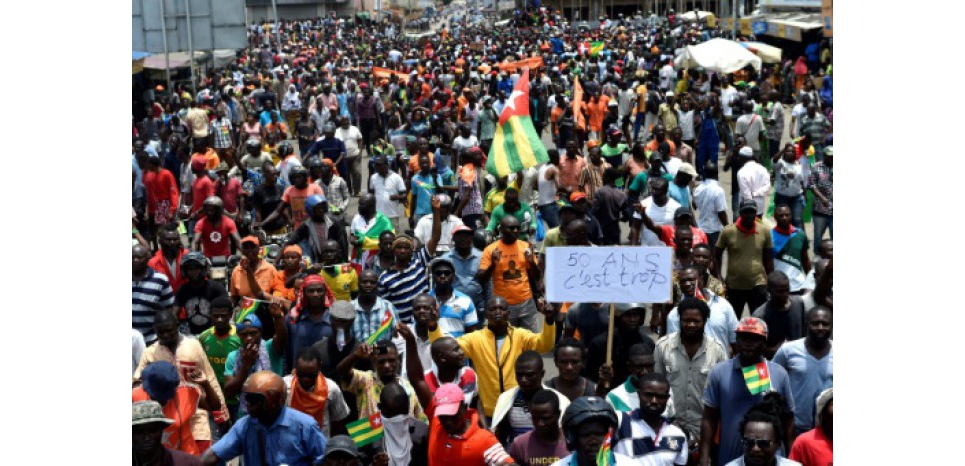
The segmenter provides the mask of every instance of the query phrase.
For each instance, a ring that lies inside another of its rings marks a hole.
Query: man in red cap
[[[430,428],[428,448],[429,466],[448,465],[475,466],[494,466],[515,463],[491,431],[479,427],[479,415],[477,411],[468,407],[462,389],[454,383],[443,384],[433,393],[425,379],[422,363],[418,358],[407,358],[407,376],[430,420]],[[397,328],[401,336],[414,345],[414,336],[408,326],[398,324]]]
[[[735,357],[714,366],[709,373],[703,395],[704,406],[700,440],[700,466],[711,466],[710,453],[717,431],[720,435],[718,465],[723,466],[740,457],[742,453],[740,425],[746,413],[770,392],[779,392],[786,404],[781,423],[787,428],[782,433],[785,445],[791,445],[794,437],[794,401],[787,372],[779,365],[768,361],[762,356],[768,333],[767,324],[762,320],[751,316],[741,320],[736,329]]]
[[[277,272],[273,265],[259,257],[261,247],[259,238],[255,236],[246,236],[241,242],[242,259],[232,272],[230,280],[230,292],[232,300],[236,304],[244,297],[267,301],[273,299],[270,293],[272,281]]]

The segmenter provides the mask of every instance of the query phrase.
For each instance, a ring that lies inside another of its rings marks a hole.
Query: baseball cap
[[[678,171],[684,173],[693,177],[697,177],[697,173],[693,165],[685,162],[679,166]]]
[[[570,198],[570,203],[574,203],[580,200],[585,199],[588,197],[585,193],[578,191],[575,192],[571,193]]]
[[[767,337],[768,333],[767,323],[761,319],[753,317],[744,317],[739,323],[734,333],[749,333]]]
[[[646,311],[646,303],[614,303],[614,312],[615,316],[619,316],[626,312],[630,310],[637,309],[641,309],[645,315]]]
[[[132,403],[132,426],[156,423],[160,424],[169,425],[174,423],[174,421],[165,417],[161,405],[156,401],[149,400],[145,401],[140,401]]]
[[[250,235],[245,237],[244,237],[241,242],[242,245],[247,242],[252,242],[256,244],[257,246],[261,246],[260,239],[256,236]]]
[[[753,157],[753,150],[748,146],[743,146],[739,151],[739,155],[743,157],[747,157],[748,158]]]
[[[329,312],[332,317],[344,320],[351,320],[356,318],[357,312],[354,306],[350,301],[338,300],[330,307]]]
[[[739,206],[739,212],[742,212],[746,210],[752,210],[757,211],[757,205],[755,201],[748,199],[744,199],[746,200],[742,200]]]
[[[430,271],[434,272],[436,268],[440,265],[449,265],[454,271],[455,267],[453,263],[450,259],[444,257],[440,257],[431,261],[430,266]]]
[[[244,317],[241,323],[236,326],[236,332],[240,332],[247,329],[252,328],[262,329],[262,325],[259,318],[255,314],[251,314]]]
[[[693,212],[689,207],[683,206],[676,209],[674,213],[674,219],[676,219],[685,216],[693,217]]]
[[[590,139],[586,144],[587,145],[587,149],[591,149],[599,146],[600,144],[599,140],[594,139]]]
[[[356,458],[360,458],[360,454],[354,441],[348,435],[337,435],[329,439],[326,445],[323,459],[334,453],[339,452],[346,453]]]
[[[433,398],[436,406],[434,416],[450,416],[456,414],[459,410],[465,399],[464,394],[457,384],[448,383],[440,386],[436,391]]]
[[[453,228],[452,232],[452,236],[454,236],[458,233],[466,232],[472,234],[473,234],[473,230],[464,224],[460,224]]]

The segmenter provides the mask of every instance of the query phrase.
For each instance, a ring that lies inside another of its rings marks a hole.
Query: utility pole
[[[164,0],[159,0],[161,15],[162,37],[165,56],[165,66],[167,85],[167,89],[170,95],[174,95],[174,91],[171,85],[171,81],[169,57],[169,51],[168,47],[166,23],[165,16],[166,16]]]
[[[193,45],[193,35],[191,19],[190,0],[185,0],[186,15],[187,23],[187,34],[190,58],[189,59],[189,68],[192,88],[192,92],[195,96],[197,95],[196,82],[196,77],[194,71],[195,55]]]

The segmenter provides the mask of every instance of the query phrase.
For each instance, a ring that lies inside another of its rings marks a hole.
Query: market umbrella
[[[724,73],[731,73],[739,70],[749,65],[759,71],[762,65],[762,59],[736,42],[720,38],[716,38],[694,46],[686,46],[675,59],[675,68],[692,68],[701,67],[706,70]]]
[[[761,42],[739,42],[739,44],[761,58],[764,63],[781,63],[782,51],[781,49]]]

